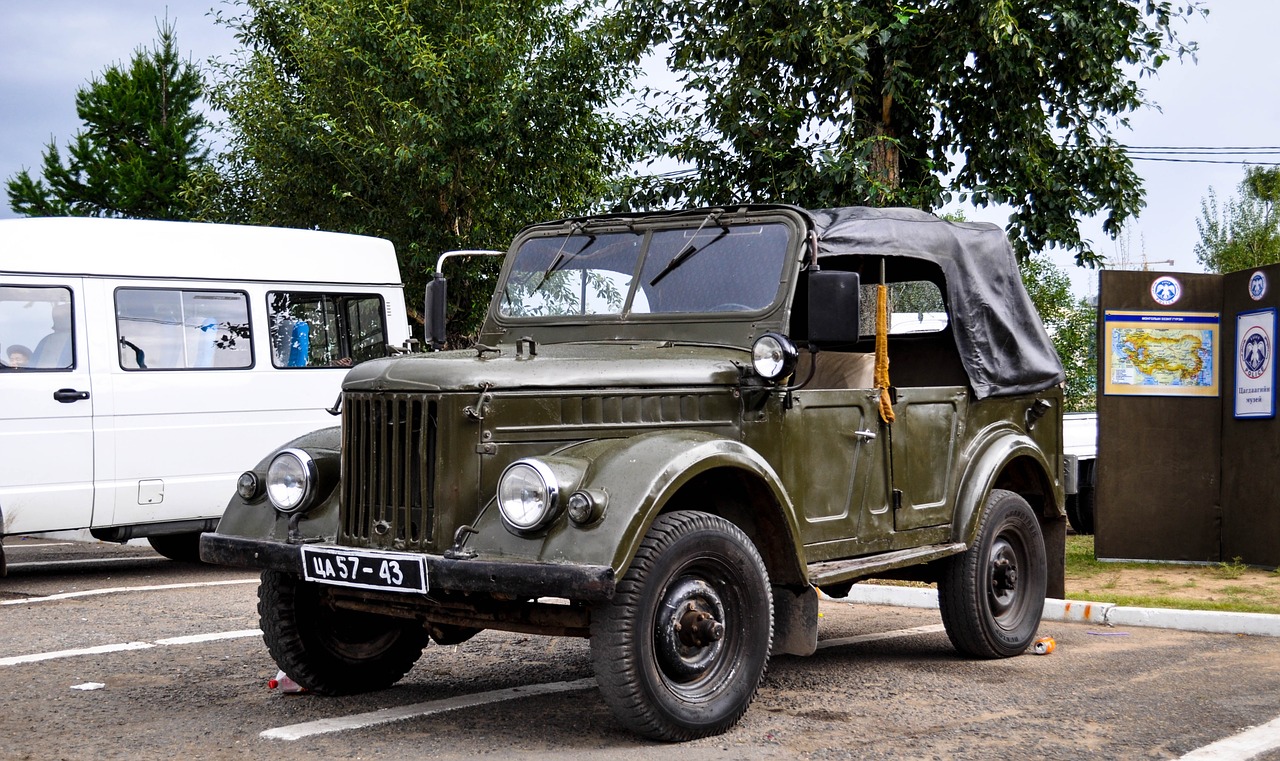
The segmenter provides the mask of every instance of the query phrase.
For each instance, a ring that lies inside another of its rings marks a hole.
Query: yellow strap
[[[874,380],[876,387],[880,391],[879,400],[880,416],[885,423],[892,424],[895,419],[889,392],[890,383],[889,376],[889,361],[887,347],[888,326],[887,285],[879,284],[877,291],[877,303]]]

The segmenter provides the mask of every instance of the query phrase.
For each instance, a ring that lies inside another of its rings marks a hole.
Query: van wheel
[[[1046,551],[1038,520],[1026,501],[1017,493],[995,489],[988,499],[979,524],[975,542],[968,550],[945,561],[939,584],[940,612],[949,638],[960,653],[979,658],[1010,657],[1024,652],[1034,639],[1040,623],[1046,594],[1047,574]]]
[[[322,695],[352,694],[387,688],[402,678],[419,658],[428,643],[428,634],[421,624],[385,616],[333,608],[322,597],[320,585],[304,581],[295,575],[269,570],[262,572],[258,609],[264,640],[270,653],[280,669],[301,686]]]
[[[1068,520],[1071,527],[1077,534],[1087,535],[1094,533],[1095,492],[1096,478],[1095,469],[1096,465],[1092,460],[1081,465],[1080,482],[1077,495],[1067,495],[1066,506]]]
[[[679,511],[660,516],[647,533],[631,565],[619,583],[613,601],[593,609],[591,627],[592,661],[601,692],[618,721],[637,734],[657,740],[683,741],[722,733],[734,725],[752,703],[766,670],[772,639],[773,614],[771,589],[764,564],[750,539],[734,525],[719,517],[697,512]]]
[[[156,535],[146,537],[149,543],[156,552],[165,557],[174,561],[196,563],[200,562],[199,551],[199,540],[202,532],[188,532],[190,533]]]

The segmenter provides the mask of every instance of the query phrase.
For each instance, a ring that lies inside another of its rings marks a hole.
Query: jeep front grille
[[[437,401],[424,395],[403,393],[346,393],[343,398],[341,466],[342,470],[341,541],[355,545],[411,550],[422,550],[434,540],[434,497],[437,427]]]

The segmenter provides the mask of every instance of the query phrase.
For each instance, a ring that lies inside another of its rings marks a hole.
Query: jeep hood
[[[431,392],[473,390],[488,387],[498,389],[607,388],[611,387],[737,385],[750,358],[741,349],[679,346],[656,342],[640,344],[580,344],[538,345],[531,356],[527,344],[518,354],[514,345],[504,343],[496,351],[456,350],[370,361],[353,368],[344,379],[344,391],[398,391]]]

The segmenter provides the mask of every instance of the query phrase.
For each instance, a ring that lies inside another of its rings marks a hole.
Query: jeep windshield
[[[783,279],[792,228],[785,223],[733,224],[719,222],[719,212],[712,212],[695,227],[644,229],[637,226],[598,232],[580,227],[556,234],[532,236],[519,245],[503,288],[499,314],[508,318],[589,317],[600,318],[697,313],[745,313],[762,311],[774,303]]]

